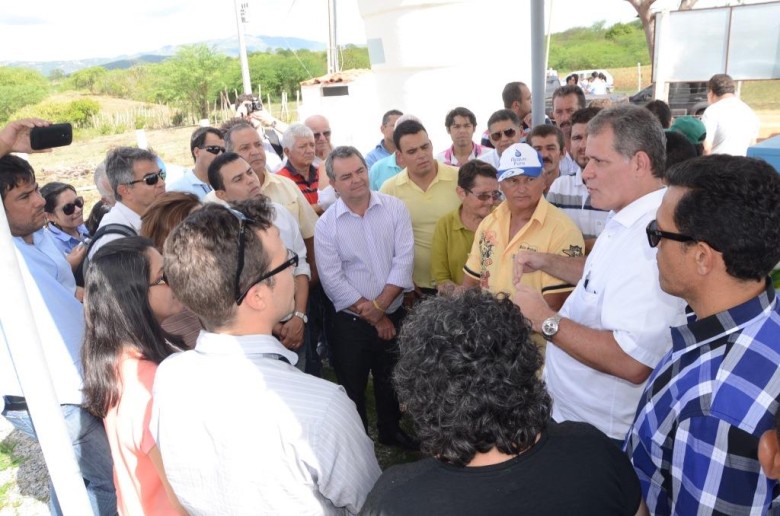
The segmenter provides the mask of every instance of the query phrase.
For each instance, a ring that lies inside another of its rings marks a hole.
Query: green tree
[[[171,102],[179,105],[183,110],[196,114],[200,117],[207,118],[209,113],[209,104],[218,98],[219,92],[225,85],[225,73],[229,60],[226,56],[217,53],[215,49],[201,44],[181,47],[173,57],[157,65],[148,67],[148,71],[152,76],[152,84],[151,91],[153,100],[160,102]]]
[[[105,68],[98,66],[86,68],[73,73],[69,77],[68,82],[71,87],[78,90],[88,90],[89,92],[94,94],[101,93],[103,86],[103,82],[108,72]]]
[[[37,104],[49,94],[49,83],[44,76],[34,70],[12,67],[0,67],[0,123],[7,121],[12,113],[27,105]]]

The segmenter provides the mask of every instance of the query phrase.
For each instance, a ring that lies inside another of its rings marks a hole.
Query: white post
[[[669,10],[664,10],[655,14],[655,31],[654,54],[654,76],[655,84],[654,99],[662,100],[666,102],[668,99],[668,70],[669,56],[667,51],[669,36],[668,31],[670,30],[669,23]]]
[[[244,32],[244,24],[248,22],[248,2],[244,2],[239,5],[239,0],[234,0],[234,4],[236,15],[237,29],[239,41],[239,52],[242,75],[243,89],[243,93],[248,94],[252,94],[251,82],[248,65],[248,60],[246,52],[246,46]]]
[[[36,430],[36,434],[62,511],[67,515],[78,515],[91,514],[92,510],[59,404],[50,377],[46,359],[42,351],[40,338],[23,280],[21,267],[27,267],[19,263],[4,208],[0,210],[0,270],[3,270],[3,292],[0,296],[0,318],[2,331]]]
[[[641,67],[641,63],[637,61],[637,92],[641,90],[642,88],[642,80]]]
[[[546,71],[544,59],[544,0],[532,0],[530,8],[531,16],[531,51],[532,73],[532,110],[533,126],[544,124],[545,110],[545,99]]]
[[[135,131],[136,135],[136,139],[138,148],[143,149],[148,149],[148,143],[146,135],[144,129],[138,129]]]

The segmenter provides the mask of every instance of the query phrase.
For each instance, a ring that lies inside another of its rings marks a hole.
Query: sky
[[[110,58],[153,51],[167,45],[178,45],[235,36],[237,31],[234,4],[231,0],[132,0],[127,2],[106,0],[29,0],[5,2],[0,13],[0,61],[51,61],[106,57]],[[296,37],[325,42],[328,36],[327,0],[240,0],[249,4],[249,22],[245,29],[248,34]],[[547,0],[547,11],[552,13],[551,31],[558,32],[577,26],[589,26],[602,19],[609,25],[618,22],[628,22],[636,18],[635,10],[625,0]],[[338,43],[364,44],[366,40],[365,28],[358,7],[358,0],[335,0],[337,5]],[[655,5],[672,9],[680,0],[659,0]],[[697,6],[722,5],[727,2],[700,0]],[[382,0],[365,0],[372,3]]]

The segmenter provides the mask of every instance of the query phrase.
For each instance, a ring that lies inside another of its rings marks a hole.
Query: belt
[[[24,397],[14,396],[3,396],[4,404],[4,412],[15,411],[28,410],[28,406]]]

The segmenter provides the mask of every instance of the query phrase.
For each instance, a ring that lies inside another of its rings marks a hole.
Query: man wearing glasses
[[[313,115],[308,117],[304,121],[304,125],[312,130],[315,141],[315,158],[313,164],[315,167],[319,168],[333,148],[331,142],[331,135],[332,133],[328,119],[321,115]]]
[[[288,319],[274,327],[274,334],[287,348],[296,352],[299,358],[297,367],[303,371],[306,366],[306,356],[304,346],[305,324],[308,323],[307,308],[311,270],[307,260],[307,251],[297,223],[292,214],[281,205],[268,199],[262,194],[258,177],[248,163],[236,153],[229,152],[216,157],[209,169],[209,180],[215,191],[206,197],[207,202],[218,202],[227,205],[255,199],[266,199],[273,207],[272,223],[278,228],[283,244],[298,255],[298,263],[294,269],[295,285],[295,310]]]
[[[165,192],[165,172],[161,170],[157,156],[149,150],[131,147],[118,147],[108,152],[106,159],[106,172],[117,202],[110,212],[105,215],[101,221],[98,230],[108,224],[123,226],[137,234],[141,226],[141,216],[157,197]],[[101,247],[107,243],[127,235],[117,232],[107,232],[98,237],[94,238],[89,253],[89,259]]]
[[[166,185],[166,191],[179,191],[194,194],[202,201],[212,189],[208,181],[208,167],[217,156],[225,152],[225,145],[222,131],[214,127],[200,127],[192,133],[190,144],[191,153],[194,161],[194,166],[192,170],[187,170],[179,180]]]
[[[656,248],[661,290],[685,299],[689,307],[688,323],[672,329],[672,349],[663,357],[650,378],[628,436],[627,451],[636,469],[648,507],[653,514],[766,514],[778,491],[777,481],[767,478],[761,471],[757,452],[761,435],[768,430],[773,431],[780,389],[777,366],[780,353],[780,308],[769,274],[780,260],[780,175],[764,161],[720,154],[683,162],[671,169],[667,176],[668,187],[655,219],[646,227],[649,246]]]
[[[520,142],[522,137],[521,126],[521,121],[514,111],[507,109],[503,109],[495,112],[491,115],[488,121],[488,135],[494,149],[480,155],[478,159],[489,163],[498,169],[500,157],[507,148],[512,145]]]
[[[416,450],[417,444],[399,428],[400,411],[391,376],[398,354],[396,334],[405,312],[402,305],[404,292],[412,290],[412,275],[414,252],[410,215],[403,202],[395,197],[370,190],[367,167],[362,155],[353,147],[337,147],[326,160],[326,171],[340,198],[317,222],[315,233],[315,246],[318,257],[317,265],[324,291],[333,303],[335,309],[328,341],[332,348],[336,373],[339,381],[355,404],[364,426],[368,428],[365,395],[369,371],[373,377],[376,402],[378,438],[381,443]]]
[[[546,184],[543,175],[543,162],[540,154],[529,145],[518,142],[503,151],[498,172],[498,180],[505,201],[482,221],[476,231],[468,259],[463,269],[464,274],[463,285],[467,287],[478,286],[493,293],[514,293],[513,274],[513,258],[518,251],[549,253],[564,257],[582,256],[584,243],[581,233],[571,220],[560,210],[547,202],[543,195]],[[545,303],[557,311],[573,288],[569,282],[542,271],[527,274],[523,279],[523,283],[544,296]]]
[[[672,347],[655,369],[642,396],[627,442],[627,451],[638,474],[645,499],[651,514],[766,514],[777,500],[778,482],[762,474],[757,453],[762,432],[774,432],[780,387],[778,380],[778,358],[780,354],[780,308],[769,274],[780,260],[780,175],[764,161],[725,155],[716,155],[687,161],[672,168],[667,175],[668,188],[655,218],[646,228],[649,246],[655,249],[661,290],[684,299],[689,304],[689,322],[671,330]]]
[[[339,386],[295,370],[297,356],[271,335],[274,327],[295,309],[293,271],[299,258],[284,246],[272,221],[270,203],[257,199],[237,204],[235,210],[211,203],[192,214],[171,233],[165,247],[166,276],[176,296],[199,317],[205,329],[199,335],[195,349],[169,357],[158,367],[154,388],[154,405],[150,429],[161,452],[167,477],[179,500],[189,514],[333,514],[340,512],[358,513],[380,472],[372,445],[350,400]]]
[[[536,330],[548,340],[544,376],[553,401],[553,419],[558,422],[570,420],[592,423],[621,446],[630,426],[646,380],[671,344],[668,328],[685,322],[683,301],[660,290],[654,249],[647,247],[645,228],[653,218],[664,194],[665,140],[662,126],[650,111],[637,106],[623,105],[600,111],[588,124],[587,154],[589,161],[582,175],[595,208],[612,210],[611,216],[586,260],[557,257],[545,260],[544,271],[577,285],[558,313],[548,305],[537,291],[522,284],[525,274],[542,269],[539,260],[550,256],[529,252],[518,253],[515,259],[515,301]]]

